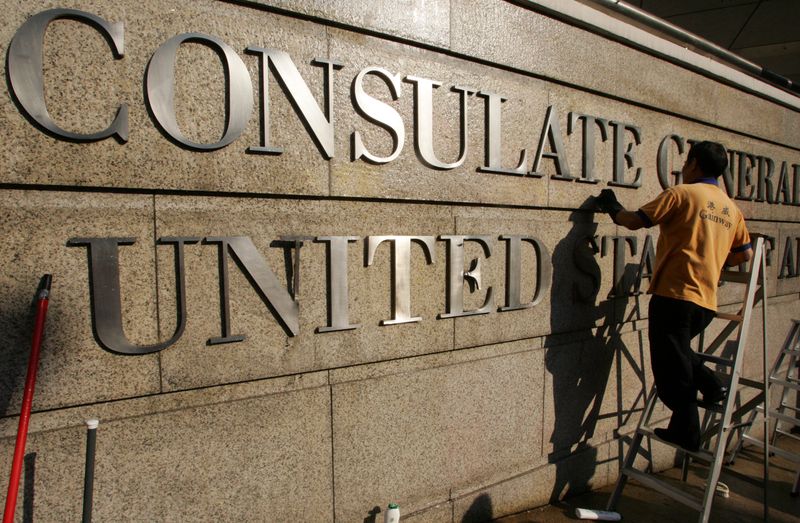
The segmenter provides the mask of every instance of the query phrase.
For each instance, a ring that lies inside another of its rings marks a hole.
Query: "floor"
[[[763,455],[757,448],[741,451],[732,467],[723,469],[720,481],[730,488],[730,497],[716,496],[711,511],[710,522],[739,523],[764,521],[764,512],[762,480],[763,476]],[[633,481],[628,481],[617,508],[624,521],[633,522],[684,523],[698,520],[699,513]],[[798,465],[778,457],[770,459],[769,484],[767,495],[769,509],[768,521],[779,523],[800,523],[800,497],[790,496]],[[498,519],[497,523],[548,523],[576,521],[575,508],[604,509],[614,484],[601,489],[567,499],[561,503]],[[688,481],[689,487],[698,497],[703,490],[706,467],[691,466]],[[659,474],[680,483],[680,468],[675,468]],[[780,445],[800,454],[800,441],[787,440]]]

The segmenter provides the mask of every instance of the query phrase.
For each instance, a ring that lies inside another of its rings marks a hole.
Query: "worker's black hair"
[[[696,159],[698,166],[704,175],[716,178],[723,174],[728,165],[728,156],[724,146],[718,143],[709,141],[704,141],[693,144],[688,154],[687,160]]]

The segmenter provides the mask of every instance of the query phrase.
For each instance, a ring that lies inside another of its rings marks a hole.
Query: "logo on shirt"
[[[706,205],[706,209],[701,210],[699,214],[701,220],[706,220],[723,226],[729,230],[732,226],[732,222],[725,218],[730,216],[730,211],[728,207],[723,207],[720,212],[724,216],[720,216],[715,213],[716,209],[717,211],[715,202],[709,200]]]

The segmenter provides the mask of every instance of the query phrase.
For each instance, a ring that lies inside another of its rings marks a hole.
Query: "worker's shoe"
[[[676,434],[665,428],[655,428],[654,431],[655,435],[660,439],[666,442],[671,443],[691,452],[697,452],[700,447],[699,439],[696,441],[689,441],[689,438],[684,435]]]
[[[728,388],[723,386],[710,393],[703,393],[701,404],[713,405],[718,404],[722,402],[727,398],[728,392]]]

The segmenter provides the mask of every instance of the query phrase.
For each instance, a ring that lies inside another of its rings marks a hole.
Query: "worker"
[[[651,296],[649,307],[649,335],[651,363],[658,396],[672,412],[668,427],[655,429],[656,437],[691,451],[699,450],[701,436],[698,409],[698,391],[703,394],[703,403],[717,403],[725,399],[727,390],[712,370],[706,367],[689,342],[707,327],[717,312],[717,288],[723,265],[733,266],[750,260],[752,256],[750,239],[742,213],[719,185],[719,178],[727,168],[728,156],[724,147],[718,143],[703,141],[692,145],[681,171],[682,183],[666,190],[636,211],[625,210],[611,189],[604,189],[596,199],[598,207],[609,214],[614,223],[632,230],[658,225],[661,230],[657,245],[655,267],[648,292]]]

